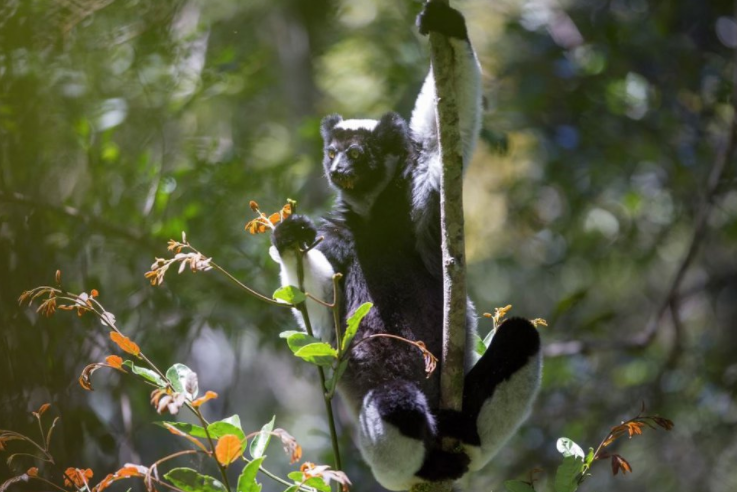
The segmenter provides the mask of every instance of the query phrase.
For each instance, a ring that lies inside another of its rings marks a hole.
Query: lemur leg
[[[359,445],[364,459],[370,466],[376,479],[381,485],[390,490],[408,490],[413,483],[460,478],[468,469],[468,457],[463,454],[448,453],[441,450],[437,444],[437,429],[435,420],[431,413],[425,396],[414,383],[406,381],[392,381],[370,391],[364,398],[359,417]]]
[[[468,444],[465,449],[471,459],[470,471],[475,471],[484,466],[517,429],[530,413],[532,404],[540,386],[542,362],[539,334],[534,326],[527,320],[520,318],[510,318],[499,327],[487,351],[466,376],[464,383],[463,413],[467,419],[475,419],[477,435],[475,439],[464,439]]]

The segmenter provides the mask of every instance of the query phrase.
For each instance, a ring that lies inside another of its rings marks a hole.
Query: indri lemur
[[[324,117],[321,126],[324,148],[324,167],[329,184],[338,192],[333,212],[316,228],[307,217],[295,215],[278,225],[274,232],[272,254],[280,264],[283,285],[297,285],[296,248],[312,244],[319,234],[325,239],[304,257],[304,289],[324,299],[332,298],[332,274],[341,271],[341,316],[343,320],[365,301],[375,305],[361,323],[354,344],[370,334],[388,333],[423,342],[433,354],[441,354],[443,294],[440,248],[439,194],[441,169],[435,111],[435,86],[431,70],[419,95],[409,124],[396,113],[385,114],[380,120],[358,119],[345,120],[337,114]],[[540,383],[541,363],[538,331],[526,320],[512,317],[500,326],[486,354],[475,362],[472,337],[476,330],[475,310],[468,302],[466,371],[462,412],[439,411],[439,370],[427,380],[422,358],[415,347],[389,338],[375,338],[358,346],[338,387],[359,421],[359,447],[379,483],[391,490],[407,490],[414,482],[455,479],[486,464],[527,416]],[[480,129],[481,98],[479,65],[468,38],[464,19],[459,12],[443,4],[430,1],[417,19],[420,33],[435,31],[449,36],[457,64],[455,86],[463,145],[464,165],[470,160]],[[316,335],[330,341],[334,333],[331,313],[320,304],[308,302],[309,313]],[[457,437],[464,444],[464,453],[447,453],[440,448],[441,436]]]

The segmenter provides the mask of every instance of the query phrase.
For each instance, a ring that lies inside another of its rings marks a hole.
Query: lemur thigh
[[[477,470],[484,466],[506,442],[529,415],[531,407],[540,386],[542,362],[539,335],[536,329],[529,321],[519,318],[510,318],[499,327],[488,350],[467,375],[464,384],[464,413],[469,418],[475,418],[479,441],[478,446],[467,446],[467,452],[471,458],[470,470]]]

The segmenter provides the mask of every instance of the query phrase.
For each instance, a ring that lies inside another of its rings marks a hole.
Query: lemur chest
[[[348,304],[359,305],[364,302],[372,302],[379,317],[368,327],[371,331],[392,333],[416,340],[432,339],[442,328],[442,307],[443,301],[442,280],[429,272],[416,248],[411,223],[403,228],[375,228],[357,231],[355,255],[345,285]],[[433,339],[426,342],[433,343]]]

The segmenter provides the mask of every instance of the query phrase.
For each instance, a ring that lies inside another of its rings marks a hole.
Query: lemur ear
[[[394,112],[389,112],[382,116],[379,122],[373,131],[374,137],[382,147],[385,153],[392,155],[403,155],[407,152],[407,148],[409,141],[409,127],[406,121],[398,114]]]
[[[342,116],[335,114],[330,115],[326,116],[322,119],[320,132],[324,141],[328,140],[331,132],[334,127],[343,120]]]

